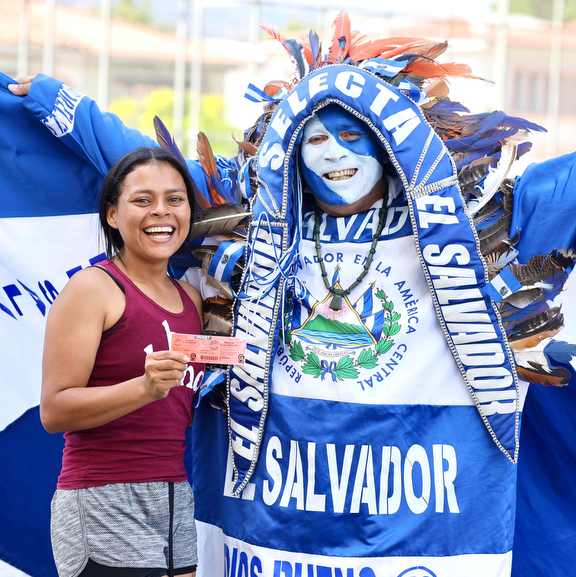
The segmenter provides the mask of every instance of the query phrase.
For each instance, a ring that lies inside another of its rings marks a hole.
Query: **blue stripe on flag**
[[[271,102],[275,99],[256,86],[251,83],[247,86],[244,96],[247,99],[253,102],[259,103],[264,102]]]
[[[225,485],[227,462],[227,435],[223,415],[202,404],[193,419],[202,437],[193,449],[195,492],[203,497],[197,503],[197,520],[221,526],[227,535],[261,546],[310,554],[350,556],[431,556],[504,553],[512,548],[515,486],[515,466],[506,459],[494,459],[495,450],[473,406],[373,406],[293,398],[271,395],[267,427],[262,445],[263,457],[259,462],[248,491],[254,497],[230,498],[231,480]],[[288,526],[290,531],[261,531],[264,526]],[[346,466],[344,456],[346,449],[349,453]],[[393,452],[399,461],[389,458]]]
[[[382,334],[384,323],[385,315],[383,310],[381,310],[376,313],[364,321],[368,329],[376,340],[379,340]]]

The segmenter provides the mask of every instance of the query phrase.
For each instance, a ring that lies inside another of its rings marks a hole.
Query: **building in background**
[[[276,0],[176,0],[169,2],[162,0],[0,0],[0,69],[15,76],[43,71],[62,79],[75,88],[97,99],[104,108],[117,112],[127,124],[151,134],[153,114],[160,114],[189,154],[193,154],[194,134],[200,129],[208,133],[215,149],[224,155],[234,151],[234,141],[259,113],[259,107],[241,98],[249,81],[261,86],[271,78],[287,78],[292,68],[281,45],[266,39],[258,24],[277,27],[284,34],[298,35],[311,28],[327,33],[337,10],[348,5],[354,27],[372,35],[423,36],[450,41],[446,60],[470,63],[475,74],[492,82],[453,80],[453,97],[466,103],[474,110],[504,108],[508,113],[525,116],[550,128],[550,132],[537,140],[531,161],[571,151],[576,127],[576,103],[572,97],[576,84],[576,34],[576,23],[565,20],[573,14],[573,2],[561,0],[538,3],[532,0],[465,3],[443,0],[426,10],[420,2],[380,2],[377,9],[370,1],[336,2],[298,0],[287,5]]]

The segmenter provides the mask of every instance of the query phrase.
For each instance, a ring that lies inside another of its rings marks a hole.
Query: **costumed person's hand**
[[[144,385],[147,393],[155,400],[164,398],[168,395],[171,388],[179,386],[183,377],[187,367],[188,357],[184,354],[173,351],[159,351],[150,353],[146,357],[145,364]]]
[[[17,84],[9,84],[8,89],[14,94],[18,96],[27,96],[30,90],[31,85],[33,80],[36,77],[34,76],[29,76],[21,78],[16,79]]]

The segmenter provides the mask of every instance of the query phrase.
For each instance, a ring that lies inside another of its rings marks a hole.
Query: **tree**
[[[174,91],[165,87],[150,91],[143,99],[131,98],[120,98],[112,101],[109,110],[119,116],[127,126],[133,127],[154,138],[153,117],[158,115],[170,131],[174,131],[172,120],[174,101]],[[232,128],[225,120],[223,96],[216,94],[203,94],[201,98],[200,130],[206,133],[215,153],[227,156],[233,155],[236,151],[237,147],[232,137]],[[190,96],[186,101],[184,124],[184,142],[178,142],[178,146],[184,151],[188,149],[188,132],[191,126],[190,109]]]
[[[113,17],[143,24],[151,24],[150,2],[147,0],[137,3],[133,0],[116,0],[113,6],[112,11]]]
[[[554,0],[511,0],[510,5],[510,13],[519,13],[531,15],[541,19],[550,20],[553,18]],[[564,15],[564,21],[570,21],[576,19],[576,0],[565,0]]]

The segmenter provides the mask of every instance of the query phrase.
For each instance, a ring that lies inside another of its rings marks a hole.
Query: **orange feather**
[[[351,47],[351,40],[352,36],[350,19],[346,11],[341,11],[334,21],[334,33],[331,46],[328,55],[328,61],[332,63],[339,63],[344,61],[348,54]]]
[[[218,192],[215,184],[219,179],[219,175],[215,157],[207,137],[203,132],[199,132],[197,140],[197,152],[199,161],[207,176],[208,187],[212,199],[215,205],[220,205],[225,204],[225,200]]]
[[[268,27],[264,25],[260,24],[259,27],[267,34],[269,38],[274,39],[282,43],[283,43],[284,39],[275,29]]]
[[[283,90],[290,91],[290,83],[280,80],[274,80],[269,82],[264,86],[263,91],[268,95],[273,97]]]
[[[305,40],[301,40],[303,56],[310,67],[312,67],[314,63],[313,62],[312,50],[311,50],[309,42]]]
[[[429,85],[424,89],[428,97],[433,98],[444,98],[448,97],[449,93],[449,87],[446,81],[442,78],[438,78],[431,81]]]
[[[384,39],[363,41],[351,47],[349,55],[351,59],[357,62],[380,56],[385,52],[394,50],[412,43],[413,44],[420,39],[402,38],[388,38]],[[399,51],[402,52],[403,48]]]
[[[450,76],[472,77],[472,73],[470,67],[464,64],[450,63],[446,63],[440,64],[430,60],[418,59],[409,64],[404,70],[405,73],[424,78],[434,78]]]

